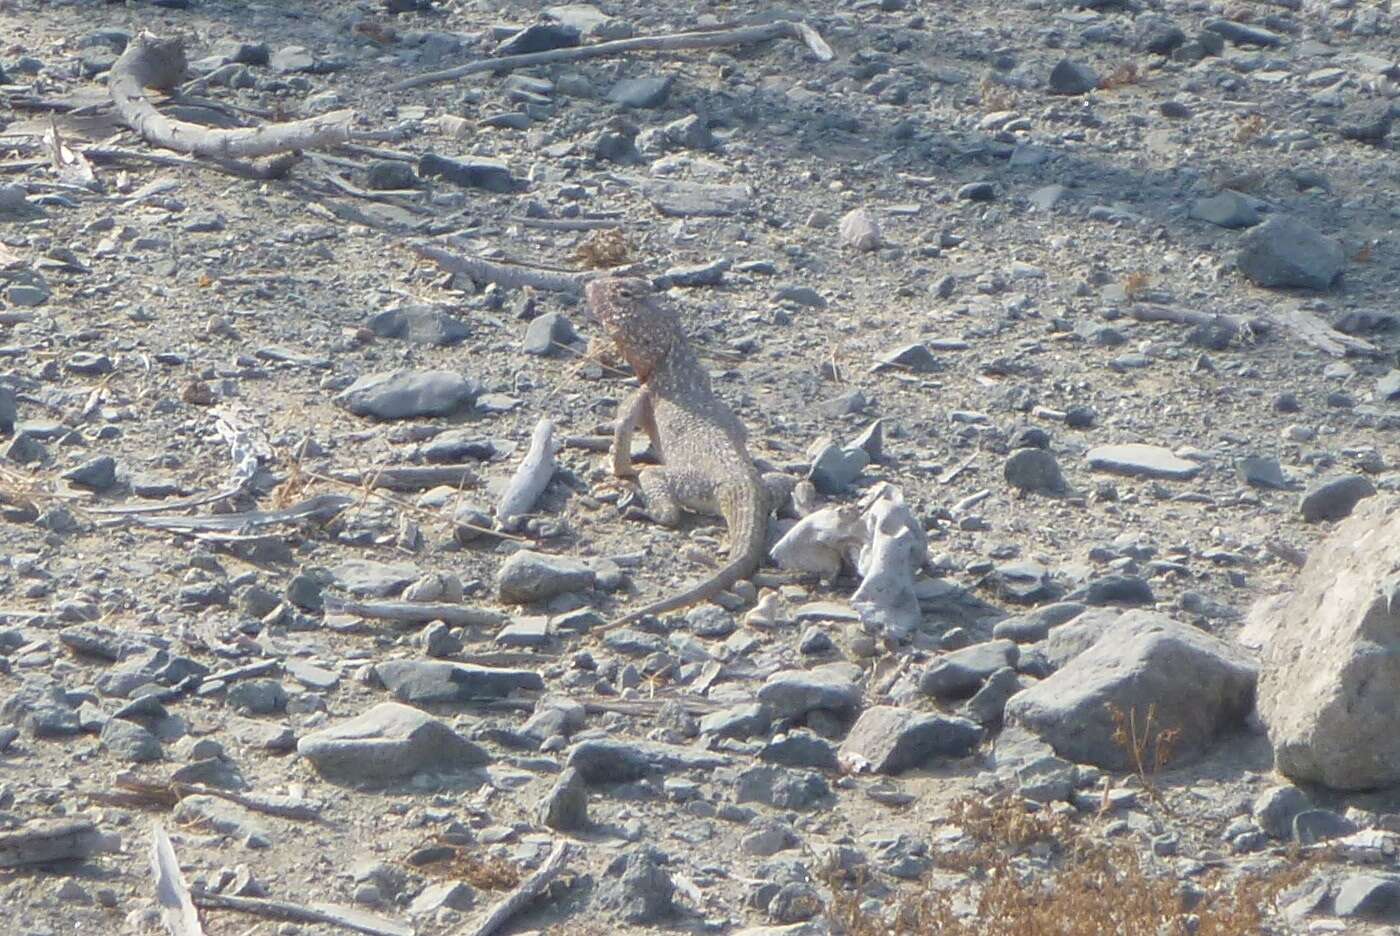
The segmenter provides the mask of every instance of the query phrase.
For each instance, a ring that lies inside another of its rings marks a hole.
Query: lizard
[[[757,571],[765,551],[769,513],[774,505],[773,493],[748,454],[746,427],[712,389],[710,377],[691,346],[675,310],[662,302],[645,279],[632,277],[608,277],[591,280],[584,288],[590,311],[642,384],[619,408],[612,448],[613,473],[622,479],[635,476],[650,518],[666,527],[679,525],[682,509],[724,518],[730,539],[728,561],[708,579],[610,622],[604,630],[630,624],[644,617],[684,608],[716,596]],[[647,434],[660,465],[634,469],[631,458],[631,437],[639,425]]]

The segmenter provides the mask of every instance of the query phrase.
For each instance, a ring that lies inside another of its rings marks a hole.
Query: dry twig
[[[470,62],[453,68],[422,74],[389,86],[395,91],[456,79],[472,74],[485,72],[500,73],[533,66],[613,56],[642,51],[672,51],[715,48],[758,43],[780,38],[792,38],[803,42],[820,61],[830,61],[834,56],[829,45],[806,23],[779,20],[771,23],[728,29],[639,37]]]

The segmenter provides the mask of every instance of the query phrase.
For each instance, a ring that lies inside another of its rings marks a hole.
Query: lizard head
[[[605,277],[589,281],[584,289],[590,311],[616,345],[619,353],[632,367],[639,379],[645,381],[665,357],[679,332],[679,324],[674,314],[659,302],[651,285],[647,280],[635,277]]]

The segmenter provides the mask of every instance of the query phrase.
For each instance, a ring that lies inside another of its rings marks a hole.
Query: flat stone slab
[[[392,702],[377,705],[359,716],[304,737],[297,743],[297,750],[325,776],[342,781],[381,782],[402,779],[424,771],[448,772],[459,769],[483,765],[490,760],[486,752],[457,734],[445,723],[415,708]]]
[[[642,190],[644,195],[658,211],[665,215],[676,217],[703,216],[729,216],[740,212],[749,207],[751,197],[748,187],[742,184],[708,184],[677,180],[662,180],[652,179],[643,183]]]
[[[421,704],[503,698],[518,690],[541,690],[545,687],[541,676],[536,671],[493,668],[435,660],[389,660],[374,665],[374,673],[381,683],[403,702]]]
[[[1191,480],[1203,470],[1199,464],[1177,457],[1164,447],[1138,443],[1099,446],[1090,450],[1087,456],[1090,468],[1128,476],[1170,480]]]
[[[566,766],[575,769],[588,783],[630,782],[651,774],[690,769],[712,769],[728,765],[731,761],[727,757],[696,749],[654,742],[629,742],[598,739],[580,742],[571,750]]]
[[[353,414],[387,421],[425,416],[446,416],[471,405],[479,390],[478,385],[460,374],[448,371],[418,371],[400,370],[362,376],[335,398],[336,402]]]

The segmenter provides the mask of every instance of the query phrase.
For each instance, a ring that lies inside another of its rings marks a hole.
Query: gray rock
[[[526,333],[522,343],[522,352],[535,356],[545,356],[558,352],[559,346],[567,346],[579,340],[579,336],[566,316],[559,312],[548,312],[531,320],[526,329]]]
[[[830,787],[821,775],[810,771],[792,769],[776,766],[757,766],[740,772],[735,779],[733,785],[735,801],[740,804],[754,802],[781,809],[808,809],[826,800],[831,794]]]
[[[1298,787],[1290,784],[1272,786],[1258,795],[1252,803],[1252,814],[1258,826],[1273,838],[1286,841],[1292,838],[1294,817],[1313,807],[1309,795]]]
[[[623,107],[637,109],[662,107],[669,96],[674,76],[667,75],[662,77],[625,78],[617,82],[608,93],[608,100]]]
[[[1146,52],[1162,55],[1168,55],[1186,41],[1186,35],[1182,29],[1165,16],[1153,14],[1142,14],[1135,19],[1133,25],[1135,47]]]
[[[959,757],[970,753],[982,739],[983,732],[980,726],[966,719],[930,713],[920,713],[894,706],[873,706],[863,711],[839,748],[839,761],[850,770],[868,769],[879,774],[894,774],[920,766],[935,757]]]
[[[1067,485],[1057,461],[1052,453],[1040,448],[1023,448],[1014,452],[1004,464],[1003,475],[1008,484],[1020,490],[1044,494],[1058,494],[1066,491]]]
[[[1358,831],[1358,825],[1340,814],[1328,809],[1309,808],[1298,812],[1292,819],[1292,837],[1300,845],[1309,846],[1325,841],[1345,837]]]
[[[1231,229],[1249,228],[1260,223],[1262,219],[1254,201],[1239,193],[1231,190],[1225,190],[1213,196],[1193,200],[1188,217]]]
[[[1393,369],[1377,379],[1376,388],[1373,395],[1377,401],[1386,402],[1393,402],[1400,398],[1400,370]]]
[[[1085,611],[1087,606],[1079,602],[1064,601],[1046,605],[1021,615],[1003,619],[993,626],[993,637],[1010,639],[1020,643],[1034,643],[1046,638],[1052,629],[1073,619]]]
[[[1400,909],[1400,878],[1372,874],[1352,873],[1343,878],[1334,899],[1334,913],[1344,919],[1393,920]]]
[[[1039,563],[1028,560],[1024,561],[1004,563],[994,568],[987,578],[987,583],[995,588],[997,596],[1004,600],[1020,604],[1031,604],[1059,598],[1064,591],[1050,577],[1049,570]]]
[[[981,725],[992,727],[999,726],[1004,718],[1005,705],[1010,698],[1026,687],[1015,669],[1007,667],[993,672],[986,680],[982,686],[968,701],[965,706],[966,714],[974,721]]]
[[[1212,19],[1205,22],[1204,29],[1219,36],[1235,45],[1251,45],[1265,47],[1275,47],[1283,44],[1283,36],[1265,29],[1232,20],[1220,19]]]
[[[1088,452],[1087,459],[1091,469],[1129,476],[1170,480],[1189,480],[1201,472],[1201,465],[1175,456],[1167,449],[1159,446],[1137,443],[1097,446]]]
[[[445,908],[459,911],[471,909],[476,899],[474,890],[463,881],[451,880],[437,882],[427,885],[408,905],[408,914],[416,917],[434,913]]]
[[[1083,95],[1098,88],[1099,78],[1091,67],[1064,57],[1055,65],[1049,77],[1049,88],[1052,93],[1066,95]]]
[[[0,434],[13,434],[18,417],[17,398],[13,389],[0,384]]]
[[[1149,583],[1140,576],[1123,574],[1109,574],[1093,579],[1084,586],[1067,596],[1069,600],[1082,602],[1090,606],[1121,605],[1147,605],[1155,603],[1155,595]]]
[[[366,170],[366,188],[375,191],[411,190],[417,187],[418,178],[410,164],[400,160],[383,159],[372,162]]]
[[[861,691],[856,681],[860,670],[847,664],[830,664],[810,670],[785,670],[773,673],[759,690],[758,698],[776,717],[799,719],[814,710],[824,710],[837,713],[852,713],[860,707]]]
[[[790,882],[781,886],[769,901],[767,912],[769,919],[778,924],[796,924],[812,919],[823,912],[824,905],[819,892],[812,884],[801,882]]]
[[[1393,125],[1394,113],[1391,105],[1383,101],[1372,104],[1351,105],[1338,126],[1338,132],[1343,138],[1360,142],[1376,144],[1382,143],[1389,134]]]
[[[994,182],[986,181],[974,181],[960,186],[956,192],[956,197],[960,200],[979,202],[988,202],[994,200],[997,194],[997,187]]]
[[[613,913],[620,922],[633,925],[659,924],[673,915],[674,883],[664,867],[667,859],[652,846],[645,845],[615,859],[597,884],[595,904],[599,909]]]
[[[1326,541],[1312,550],[1290,596],[1267,612],[1274,629],[1265,646],[1257,706],[1274,748],[1277,769],[1292,780],[1350,790],[1389,786],[1400,781],[1400,734],[1394,730],[1394,701],[1400,697],[1400,658],[1384,649],[1399,638],[1400,581],[1394,573],[1400,566],[1400,516],[1394,504],[1375,497],[1362,504]]]
[[[431,305],[413,304],[386,310],[373,316],[367,324],[371,331],[379,337],[405,340],[411,343],[433,347],[445,347],[457,344],[471,335],[470,329],[462,321]]]
[[[759,752],[759,759],[767,763],[777,764],[781,766],[833,770],[837,768],[837,750],[832,743],[806,729],[797,729],[774,737]]]
[[[497,578],[498,597],[503,603],[524,604],[547,600],[562,594],[593,588],[596,577],[595,571],[581,562],[565,557],[540,553],[530,550],[519,550],[511,555],[500,567]]]
[[[659,212],[665,215],[675,217],[710,216],[728,216],[744,211],[749,207],[751,196],[747,186],[740,184],[714,184],[668,179],[647,179],[642,186],[643,194]]]
[[[576,46],[581,42],[581,31],[573,22],[540,22],[531,24],[501,41],[492,52],[497,56],[514,55],[535,53]]]
[[[479,390],[476,383],[455,372],[398,370],[362,376],[335,398],[337,403],[353,414],[383,420],[393,420],[426,416],[447,416],[471,405]]]
[[[839,225],[839,238],[842,245],[864,253],[878,249],[883,242],[880,226],[871,213],[866,208],[855,208],[845,214],[841,219]]]
[[[989,675],[1004,667],[1015,667],[1019,656],[1019,648],[1013,640],[999,639],[980,643],[942,655],[933,661],[920,676],[919,686],[922,693],[942,699],[965,698],[974,694]]]
[[[1052,745],[1056,753],[1077,763],[1087,763],[1119,771],[1133,768],[1131,754],[1113,740],[1116,726],[1110,705],[1125,715],[1135,713],[1139,726],[1152,706],[1157,730],[1177,730],[1172,763],[1189,761],[1201,755],[1219,734],[1241,727],[1253,704],[1257,670],[1232,644],[1154,612],[1136,611],[1125,613],[1089,648],[1047,678],[1012,697],[1005,708],[1007,721],[1027,728]]]
[[[533,616],[516,619],[498,631],[493,641],[499,646],[509,648],[539,648],[547,646],[552,639],[549,619],[544,616]]]
[[[635,781],[652,774],[664,773],[676,770],[709,769],[725,766],[730,762],[727,757],[680,746],[649,742],[634,742],[593,739],[580,742],[571,749],[566,766],[575,769],[589,783],[619,783]]]
[[[739,739],[766,734],[772,721],[772,714],[768,708],[759,702],[726,709],[703,716],[698,723],[702,734]]]
[[[586,829],[589,825],[588,811],[588,783],[576,768],[569,768],[564,771],[540,806],[540,823],[558,831],[572,832]]]
[[[380,562],[376,560],[347,560],[326,571],[322,569],[311,575],[311,579],[321,579],[360,597],[386,597],[397,594],[423,576],[423,571],[411,562]]]
[[[869,463],[869,455],[861,448],[844,448],[833,442],[825,445],[814,458],[808,477],[821,493],[831,496],[843,493]]]
[[[1242,274],[1255,284],[1264,287],[1293,287],[1320,290],[1327,290],[1341,273],[1345,264],[1344,249],[1339,241],[1318,232],[1303,222],[1291,216],[1279,216],[1271,219],[1249,231],[1242,239],[1237,263]]]
[[[422,178],[439,177],[462,187],[480,189],[497,193],[512,193],[525,188],[527,183],[513,176],[508,165],[498,160],[481,157],[473,157],[466,159],[451,159],[432,153],[426,153],[419,157],[417,172]]]
[[[250,679],[237,682],[227,691],[226,704],[235,711],[244,715],[267,715],[279,713],[285,710],[289,698],[285,689],[277,679]]]
[[[132,763],[146,763],[162,759],[162,747],[156,736],[147,729],[133,722],[112,717],[103,727],[100,736],[103,746],[121,760]]]
[[[1279,461],[1275,458],[1255,456],[1247,456],[1240,459],[1237,466],[1241,479],[1252,486],[1276,490],[1286,488],[1288,483]]]
[[[310,761],[322,775],[337,781],[379,783],[407,778],[419,772],[451,772],[482,765],[490,761],[486,752],[454,732],[449,726],[416,708],[391,702],[380,704],[357,717],[303,737],[297,744],[297,752]]]
[[[538,691],[545,687],[538,672],[527,670],[495,668],[437,660],[389,660],[373,665],[374,676],[401,701],[414,704],[422,704],[504,698],[519,690]]]
[[[176,823],[207,828],[240,840],[247,848],[267,848],[273,844],[272,830],[265,819],[248,808],[215,796],[199,794],[182,798],[171,816]]]
[[[942,369],[940,364],[926,344],[916,342],[898,346],[884,354],[870,370],[874,373],[893,371],[907,373],[933,373]]]
[[[116,461],[110,456],[100,456],[89,460],[78,466],[62,474],[63,478],[73,483],[99,492],[108,490],[116,484]]]
[[[1363,475],[1348,475],[1329,479],[1315,483],[1301,497],[1299,507],[1303,519],[1310,523],[1341,520],[1349,516],[1362,500],[1373,496],[1377,493],[1374,484]]]

